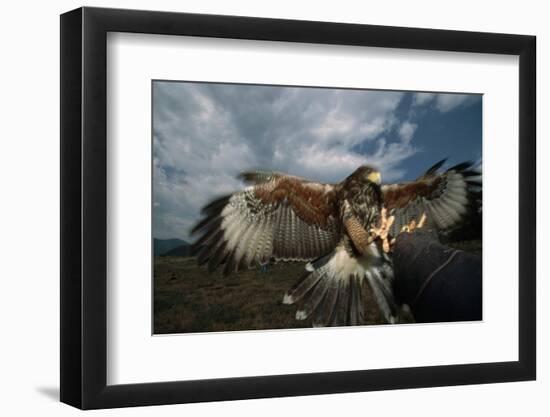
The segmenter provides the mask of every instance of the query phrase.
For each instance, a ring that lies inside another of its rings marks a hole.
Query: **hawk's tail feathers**
[[[385,319],[388,323],[393,324],[397,322],[398,308],[394,298],[392,286],[393,278],[393,268],[388,264],[383,264],[383,265],[371,268],[365,272],[365,276],[368,281],[379,308]]]
[[[349,255],[343,246],[339,246],[331,253],[307,265],[308,272],[288,291],[283,300],[285,304],[299,304],[296,320],[304,320],[310,318],[314,327],[327,326],[360,325],[367,324],[365,313],[365,304],[368,293],[365,282],[371,287],[371,292],[387,322],[395,323],[396,308],[391,287],[391,283],[393,275],[391,266],[382,258],[364,258],[358,259]]]

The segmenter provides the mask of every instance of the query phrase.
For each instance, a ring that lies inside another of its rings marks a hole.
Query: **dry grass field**
[[[154,334],[223,331],[298,328],[312,326],[309,321],[297,321],[294,317],[297,306],[281,304],[284,294],[305,272],[303,263],[282,263],[269,266],[267,272],[261,272],[258,268],[225,277],[219,271],[211,274],[197,266],[195,257],[154,257]],[[382,323],[374,301],[366,311],[368,320],[373,324]]]
[[[310,321],[295,321],[296,305],[282,305],[283,294],[305,273],[304,263],[281,263],[269,266],[266,272],[255,269],[224,277],[220,271],[210,274],[202,268],[198,267],[194,257],[165,256],[154,258],[154,334],[161,334],[244,330],[283,329],[311,327]],[[374,300],[368,302],[371,297],[369,285],[365,286],[367,307],[366,316],[369,324],[384,323]],[[477,254],[482,254],[482,240],[467,240],[447,244],[458,249]],[[403,317],[404,321],[409,321],[413,318]]]

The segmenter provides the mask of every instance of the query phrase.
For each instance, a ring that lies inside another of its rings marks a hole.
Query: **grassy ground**
[[[169,257],[154,257],[154,334],[198,332],[298,328],[312,326],[308,320],[300,321],[295,320],[296,306],[282,304],[283,296],[304,273],[304,263],[282,263],[269,266],[267,273],[255,269],[224,277],[219,271],[211,275],[197,266],[196,259],[192,257]],[[450,246],[473,253],[481,254],[481,239],[448,243]],[[382,320],[375,303],[367,299],[373,297],[368,292],[366,303],[367,307],[366,316],[369,324],[380,324]],[[369,286],[364,287],[369,292]]]
[[[295,321],[296,306],[282,304],[283,295],[304,273],[304,263],[292,263],[271,265],[267,272],[252,270],[224,277],[218,272],[211,275],[197,266],[195,258],[185,257],[155,257],[154,270],[154,334],[219,331],[274,329],[311,327],[310,321]],[[374,302],[368,303],[367,318],[373,324],[380,323],[381,319]]]

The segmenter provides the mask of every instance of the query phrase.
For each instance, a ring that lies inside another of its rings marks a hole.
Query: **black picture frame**
[[[61,358],[61,401],[79,408],[88,409],[290,396],[532,380],[536,378],[536,144],[536,38],[532,36],[273,19],[96,8],[84,7],[61,15]],[[106,245],[107,241],[107,182],[106,41],[108,32],[121,32],[346,45],[515,55],[519,57],[519,293],[519,361],[506,362],[266,376],[119,385],[107,385],[107,311]]]

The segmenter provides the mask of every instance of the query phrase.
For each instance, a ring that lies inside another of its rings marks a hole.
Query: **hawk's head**
[[[378,170],[374,168],[369,166],[363,165],[358,168],[350,177],[356,180],[363,181],[369,181],[374,183],[380,186],[381,180],[381,175]]]

